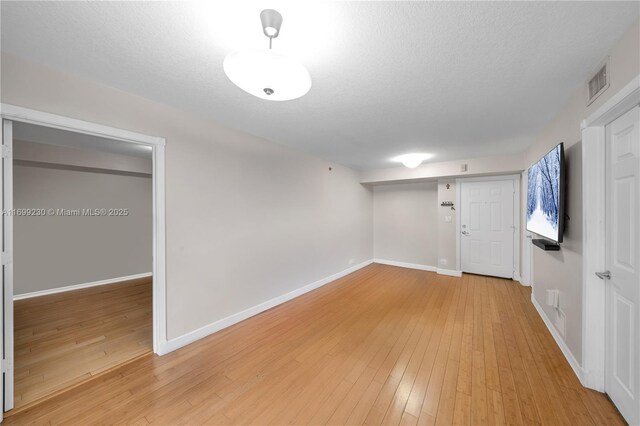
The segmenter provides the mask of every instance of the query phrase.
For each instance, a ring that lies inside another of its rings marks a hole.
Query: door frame
[[[533,234],[526,230],[526,218],[524,214],[519,217],[521,230],[520,234],[521,238],[520,276],[519,282],[524,286],[533,286],[533,267],[532,244]],[[522,194],[526,193],[528,182],[528,171],[526,170],[521,173],[520,188],[520,193]],[[521,204],[520,207],[522,212],[526,212],[526,204]],[[526,203],[526,198],[522,196],[521,203]]]
[[[165,154],[166,138],[152,136],[90,122],[2,103],[0,107],[0,118],[17,122],[22,122],[101,137],[141,145],[151,146],[152,150],[152,204],[153,238],[152,249],[153,263],[152,268],[153,352],[159,355],[166,353],[167,342],[166,325],[166,255],[165,192]],[[8,326],[3,319],[2,324],[3,329]]]
[[[0,412],[12,409],[14,405],[14,341],[13,276],[12,250],[13,246],[13,216],[9,214],[3,215],[0,232],[0,244],[3,250],[0,255],[4,275],[2,281],[2,306],[0,318],[5,324],[3,331],[0,363],[3,382],[2,392],[1,392],[3,408]],[[13,163],[12,159],[13,143],[13,121],[1,119],[2,125],[2,149],[1,170],[2,175],[0,180],[2,197],[1,203],[3,211],[9,211],[13,209]],[[12,333],[5,333],[9,329]]]
[[[514,189],[513,206],[513,221],[515,229],[513,235],[513,273],[512,280],[520,281],[520,215],[520,174],[508,174],[506,175],[491,175],[479,177],[456,178],[456,270],[462,271],[461,264],[461,184],[473,182],[485,182],[503,180],[512,180]]]
[[[583,222],[583,250],[582,281],[583,289],[582,312],[582,373],[581,382],[586,387],[604,392],[605,388],[605,324],[606,318],[605,285],[604,281],[596,277],[595,273],[605,269],[605,250],[606,238],[605,219],[606,215],[605,194],[606,148],[605,126],[633,108],[640,104],[640,74],[594,112],[581,122],[583,182],[582,186]]]

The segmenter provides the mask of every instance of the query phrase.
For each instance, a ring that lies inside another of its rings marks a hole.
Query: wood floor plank
[[[473,335],[474,301],[475,286],[471,285],[468,290],[465,313],[463,324],[463,334],[461,348],[460,362],[457,383],[457,391],[464,393],[471,397],[471,380],[473,348]],[[471,279],[466,275],[462,277],[463,281]]]
[[[152,286],[151,277],[56,294],[14,301],[15,375],[15,407],[19,409],[98,375],[128,360],[136,358],[152,350]]]
[[[424,354],[428,347],[429,342],[435,330],[434,340],[439,340],[448,312],[448,308],[453,298],[455,289],[453,286],[449,286],[443,295],[441,304],[439,304],[439,308],[432,311],[425,316],[426,321],[422,321],[420,332],[415,335],[416,339],[413,345],[407,345],[405,353],[406,357],[398,364],[400,367],[398,371],[402,370],[402,378],[385,416],[383,420],[383,424],[398,424],[400,421],[408,400],[411,394]]]
[[[399,424],[407,425],[558,424],[624,424],[611,402],[603,395],[582,387],[529,300],[531,291],[512,281],[464,274],[462,278],[447,277],[428,272],[373,264],[337,281],[159,358],[150,354],[101,375],[70,390],[4,419],[6,424],[60,424],[71,425],[106,424]],[[104,354],[89,351],[86,365],[94,369],[103,356],[128,353],[121,339],[127,334],[127,328],[98,315],[75,322],[59,320],[60,334],[43,324],[21,334],[17,351],[27,353],[31,337],[34,349],[57,348],[56,356],[77,352],[85,346],[98,345]],[[33,371],[20,370],[17,375],[26,382],[37,383],[45,378],[36,357],[28,364]],[[111,327],[98,336],[74,338],[76,332],[104,327]],[[53,336],[60,338],[58,347],[47,340]],[[147,317],[130,312],[130,320]],[[130,298],[142,297],[138,291],[129,292]],[[63,378],[66,374],[54,371],[53,376]],[[100,346],[109,338],[113,345]]]
[[[455,402],[453,422],[454,425],[466,426],[471,424],[471,396],[463,392],[457,391]]]
[[[458,376],[460,365],[464,325],[464,321],[467,305],[467,296],[469,289],[468,275],[462,280],[460,300],[453,329],[453,333],[450,350],[449,351],[441,390],[440,401],[437,408],[435,424],[442,425],[449,425],[453,423]],[[426,410],[427,404],[424,404],[422,410],[421,417],[428,416],[422,423],[427,423],[433,415]]]

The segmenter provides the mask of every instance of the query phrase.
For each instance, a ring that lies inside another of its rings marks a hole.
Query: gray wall
[[[559,142],[564,142],[567,159],[567,212],[570,217],[564,237],[564,241],[559,252],[546,252],[532,246],[533,260],[533,295],[544,310],[546,315],[553,321],[557,313],[555,309],[544,305],[546,289],[556,289],[560,290],[560,310],[566,315],[566,327],[565,342],[578,362],[582,362],[582,183],[581,156],[581,136],[580,123],[640,73],[640,25],[637,21],[621,39],[609,54],[610,78],[610,88],[595,101],[587,107],[584,87],[579,87],[553,121],[541,132],[525,155],[526,167],[536,161]]]
[[[71,217],[55,216],[33,217],[15,216],[14,221],[14,291],[16,295],[66,286],[152,272],[152,178],[39,167],[16,165],[14,169],[14,208],[76,209],[89,208],[128,208],[130,213],[125,217]]]
[[[14,140],[13,157],[15,161],[34,163],[44,163],[54,166],[59,165],[89,168],[100,170],[152,175],[152,164],[151,155],[147,158],[136,157],[105,152],[89,149],[84,149],[20,140]],[[14,133],[14,138],[18,137]]]
[[[174,338],[341,271],[372,258],[372,190],[361,186],[357,172],[218,124],[214,118],[195,115],[39,65],[11,55],[2,54],[2,102],[62,115],[166,138],[167,329],[169,338]]]
[[[374,241],[374,258],[430,266],[436,266],[437,262],[438,244],[437,218],[438,210],[437,203],[438,195],[436,182],[397,184],[375,186],[373,199]]]

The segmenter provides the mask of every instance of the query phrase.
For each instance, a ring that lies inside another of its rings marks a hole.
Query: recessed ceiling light
[[[406,154],[398,156],[392,159],[392,161],[402,163],[405,167],[409,168],[413,168],[417,167],[422,164],[422,162],[432,157],[432,154],[422,153],[409,153],[411,154]]]
[[[224,60],[223,67],[226,74],[231,81],[243,90],[262,99],[280,101],[296,99],[306,94],[311,89],[311,78],[306,68],[300,63],[294,59],[272,51],[272,42],[279,34],[282,21],[282,16],[275,10],[268,9],[262,11],[260,15],[264,33],[269,39],[269,50],[254,50],[231,53]]]

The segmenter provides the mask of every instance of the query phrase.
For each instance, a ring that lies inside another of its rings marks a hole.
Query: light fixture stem
[[[269,47],[270,51],[272,49],[272,45],[273,37],[269,37]]]

